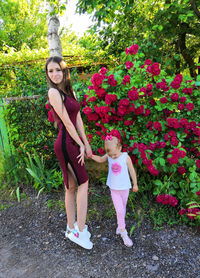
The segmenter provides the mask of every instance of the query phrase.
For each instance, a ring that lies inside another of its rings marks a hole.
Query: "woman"
[[[46,75],[47,81],[50,86],[48,93],[49,102],[53,109],[54,118],[59,128],[59,133],[54,145],[54,150],[61,166],[64,178],[65,188],[65,202],[67,218],[67,229],[65,235],[67,238],[86,249],[92,249],[93,245],[90,239],[90,234],[87,230],[87,226],[85,225],[87,212],[88,200],[88,175],[85,168],[84,159],[85,152],[88,158],[92,156],[92,151],[85,134],[84,127],[80,112],[80,106],[77,101],[71,85],[69,70],[67,68],[66,64],[61,57],[54,56],[48,59],[46,65]],[[77,222],[75,222],[75,216],[76,204],[77,206]],[[77,184],[78,185],[77,196],[75,201],[75,193]]]

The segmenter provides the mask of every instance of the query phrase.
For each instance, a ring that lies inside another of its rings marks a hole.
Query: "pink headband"
[[[112,135],[107,135],[105,139],[106,141],[111,140],[112,140]]]

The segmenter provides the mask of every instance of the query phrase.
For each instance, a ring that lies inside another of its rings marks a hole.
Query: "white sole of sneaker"
[[[89,241],[81,241],[79,238],[75,237],[73,233],[71,233],[68,235],[68,239],[75,243],[83,248],[90,250],[93,248],[93,244],[92,242],[88,240]]]

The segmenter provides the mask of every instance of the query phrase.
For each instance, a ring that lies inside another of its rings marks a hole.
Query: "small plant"
[[[186,217],[192,221],[196,221],[198,226],[199,224],[200,226],[200,191],[197,191],[196,194],[196,196],[194,196],[194,200],[189,202],[186,204],[188,208],[187,209],[183,208],[184,209],[179,210],[179,214],[181,215],[188,216]]]
[[[21,184],[22,182],[27,181],[25,173],[24,164],[23,166],[22,160],[19,164],[18,158],[19,158],[18,154],[15,149],[12,149],[12,153],[10,154],[5,153],[4,156],[1,157],[0,170],[0,179],[1,183],[7,185],[8,187],[17,186]]]
[[[49,210],[53,208],[56,209],[62,209],[64,212],[65,208],[65,205],[63,201],[61,200],[57,200],[51,199],[46,202],[47,206],[47,207]]]
[[[29,153],[28,152],[28,157],[24,160],[26,160],[27,167],[26,169],[33,179],[34,181],[34,187],[36,190],[40,190],[41,193],[44,189],[50,191],[54,188],[57,190],[62,183],[63,185],[63,181],[62,174],[55,169],[56,168],[51,169],[47,169],[46,170],[43,156],[39,157],[41,156],[34,150],[33,151],[33,159]]]

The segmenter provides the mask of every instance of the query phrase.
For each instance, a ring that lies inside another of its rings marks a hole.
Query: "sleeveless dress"
[[[55,111],[52,109],[58,121],[58,124],[59,130],[57,138],[54,144],[54,150],[63,172],[64,180],[64,181],[66,188],[69,188],[68,179],[68,172],[67,170],[68,162],[72,168],[77,180],[78,185],[80,185],[84,183],[88,180],[88,175],[85,166],[85,164],[81,165],[78,161],[77,157],[80,153],[80,149],[78,144],[72,139],[62,121]],[[69,117],[71,121],[75,127],[76,129],[76,123],[77,115],[80,110],[80,106],[78,102],[73,98],[64,94],[63,93],[64,99],[64,105],[68,113]]]
[[[131,188],[131,183],[129,174],[128,170],[127,161],[127,152],[123,152],[118,158],[112,159],[109,155],[108,158],[108,163],[109,167],[107,180],[106,184],[111,188],[109,189],[120,190],[125,190]]]

